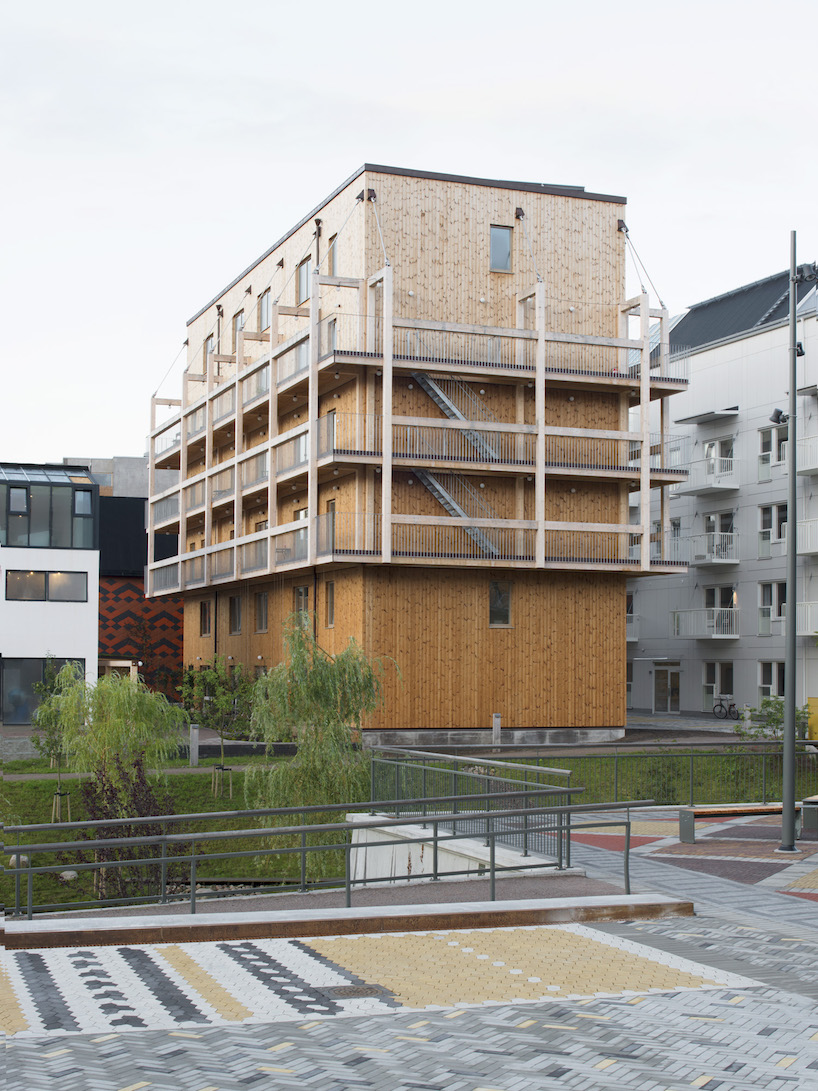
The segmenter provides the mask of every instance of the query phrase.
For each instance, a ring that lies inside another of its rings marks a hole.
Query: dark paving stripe
[[[117,983],[103,966],[97,955],[91,950],[77,950],[69,953],[68,957],[82,984],[89,992],[101,1012],[107,1016],[112,1026],[126,1026],[143,1028],[147,1025],[138,1015],[135,1008],[128,1002],[123,992],[117,988]]]
[[[217,945],[220,950],[260,981],[277,996],[302,1014],[312,1014],[333,1015],[342,1012],[343,1008],[253,943],[248,941],[241,943],[221,943]]]
[[[776,874],[790,865],[790,861],[782,864],[751,859],[740,860],[710,859],[706,858],[696,859],[683,858],[661,855],[661,862],[682,868],[750,885],[755,884],[768,877]]]
[[[52,1030],[79,1031],[80,1028],[62,995],[42,956],[34,952],[22,951],[13,955],[45,1029]]]
[[[118,952],[150,991],[158,1002],[171,1014],[176,1022],[210,1023],[210,1019],[194,1005],[189,998],[165,973],[145,951],[129,948],[117,948]]]

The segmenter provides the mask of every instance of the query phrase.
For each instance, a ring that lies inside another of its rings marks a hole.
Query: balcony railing
[[[317,554],[322,557],[333,556],[365,556],[379,554],[382,548],[381,531],[381,515],[373,513],[337,513],[333,512],[319,516],[316,521],[317,527]]]
[[[674,637],[705,639],[717,639],[722,638],[737,639],[739,635],[740,612],[738,608],[725,608],[719,607],[677,611],[671,612],[671,632]]]
[[[818,554],[818,519],[813,519],[809,520],[799,520],[797,526],[797,553],[807,555],[814,555]]]
[[[301,340],[289,347],[278,356],[276,366],[279,385],[289,379],[308,370],[310,361],[309,335],[306,331]]]
[[[269,477],[268,466],[268,453],[265,451],[245,461],[241,464],[241,482],[244,489],[267,481]]]
[[[703,534],[691,536],[689,540],[690,554],[690,564],[700,566],[707,565],[734,564],[739,562],[739,535],[735,532],[708,532]]]
[[[246,405],[261,396],[269,393],[270,385],[270,368],[268,364],[263,366],[242,382],[242,404]]]
[[[187,434],[188,440],[205,430],[207,419],[206,406],[201,406],[186,418]]]
[[[212,479],[212,502],[215,504],[224,499],[233,495],[235,487],[234,467],[229,467],[215,475]]]
[[[235,411],[236,394],[235,387],[231,386],[230,388],[217,396],[213,401],[212,411],[214,424],[218,422],[231,414]]]
[[[205,502],[205,481],[200,481],[193,485],[186,487],[184,491],[184,498],[185,510],[189,512],[203,506]]]
[[[231,546],[224,549],[213,552],[210,556],[210,570],[211,578],[216,579],[223,579],[232,577],[234,574],[234,548]]]
[[[639,641],[639,625],[640,619],[639,615],[631,614],[626,614],[626,641],[631,642]]]
[[[153,504],[153,519],[155,524],[159,524],[178,517],[179,515],[179,493],[166,497],[158,501]]]
[[[740,485],[740,463],[738,459],[725,457],[714,457],[692,462],[689,467],[689,478],[677,491],[682,494],[696,494],[700,495],[715,494],[726,491],[738,489]]]
[[[156,457],[162,456],[181,444],[181,422],[177,420],[175,423],[156,436],[154,446]]]
[[[179,562],[173,562],[153,570],[152,577],[152,584],[154,592],[165,592],[179,589]]]
[[[319,418],[317,442],[319,459],[333,454],[340,455],[382,455],[382,419],[379,415],[331,412]]]
[[[797,470],[797,474],[810,475],[814,475],[818,474],[818,436],[811,436],[802,438],[797,440],[797,450],[796,454]]]
[[[785,620],[785,605],[782,603],[782,612],[779,614],[773,614],[773,607],[769,605],[758,607],[758,635],[763,637],[778,636],[783,636]]]
[[[309,449],[309,436],[307,432],[302,432],[291,440],[281,443],[275,449],[275,464],[277,476],[289,471],[307,465]]]
[[[818,602],[800,602],[796,604],[796,634],[800,636],[806,636],[810,637],[818,635]]]
[[[205,569],[203,556],[193,557],[182,561],[183,568],[184,586],[189,587],[204,583]]]
[[[240,548],[240,565],[242,574],[266,570],[268,566],[268,539],[262,539],[244,544]]]
[[[275,566],[306,562],[308,555],[308,532],[306,527],[276,535],[272,540],[271,548]]]

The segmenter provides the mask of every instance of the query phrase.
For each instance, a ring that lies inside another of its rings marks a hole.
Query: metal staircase
[[[497,515],[493,508],[484,501],[477,490],[462,475],[452,474],[436,476],[425,470],[417,469],[412,472],[451,516],[458,518],[473,518],[496,519]],[[497,545],[491,540],[489,531],[474,527],[465,527],[465,532],[485,554],[496,557],[500,551]]]
[[[422,373],[414,372],[411,377],[450,419],[496,421],[494,417],[481,400],[472,392],[468,386],[457,379],[433,379]],[[498,453],[483,437],[479,432],[468,429],[463,434],[486,461],[497,461]]]

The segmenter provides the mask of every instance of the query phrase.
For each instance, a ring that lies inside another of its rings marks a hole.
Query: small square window
[[[240,596],[231,596],[229,599],[229,633],[232,635],[237,635],[241,633],[242,627],[242,600]]]
[[[200,602],[200,636],[207,637],[211,635],[211,604],[209,600]]]
[[[9,511],[12,513],[27,513],[28,509],[28,496],[26,488],[14,487],[9,487]]]
[[[92,493],[88,490],[76,490],[74,494],[74,515],[92,515]]]
[[[490,271],[511,272],[512,234],[511,228],[492,225],[490,231]]]
[[[489,585],[489,627],[511,627],[511,583],[506,581],[491,581]]]

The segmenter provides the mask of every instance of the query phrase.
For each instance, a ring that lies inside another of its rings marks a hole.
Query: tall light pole
[[[818,280],[818,265],[805,265],[798,269],[796,262],[796,231],[791,231],[789,292],[789,394],[788,417],[788,477],[786,593],[787,611],[785,654],[785,678],[783,742],[782,797],[782,837],[780,851],[796,853],[795,766],[796,720],[796,705],[797,551],[797,413],[796,391],[797,327],[797,284]]]

